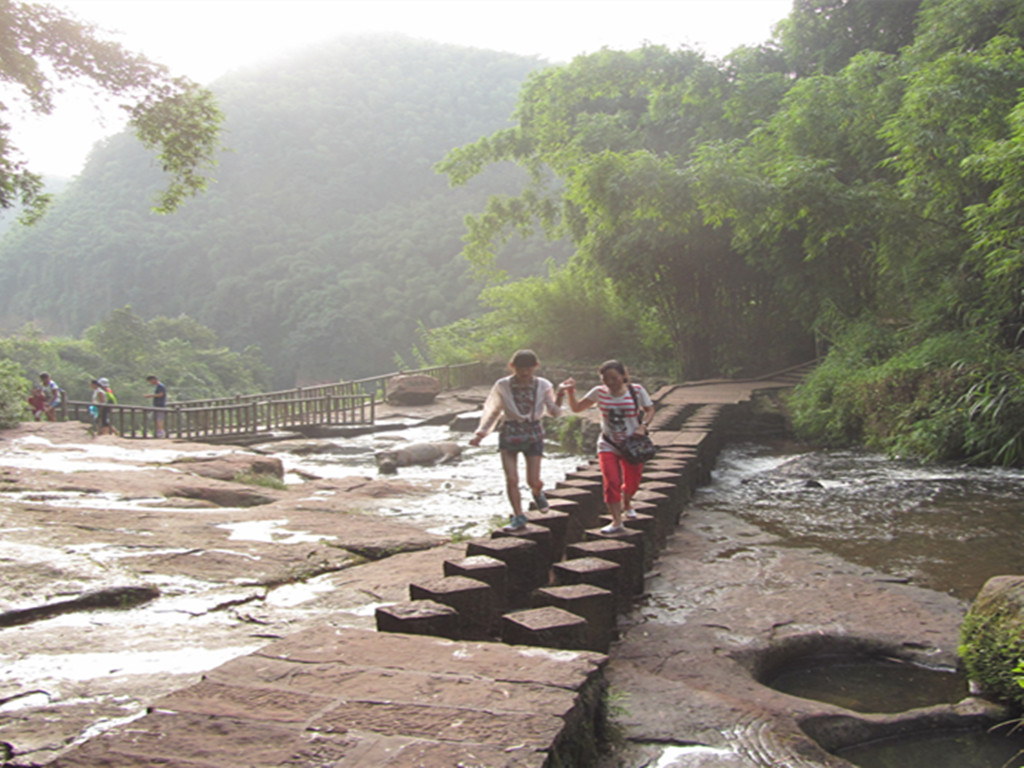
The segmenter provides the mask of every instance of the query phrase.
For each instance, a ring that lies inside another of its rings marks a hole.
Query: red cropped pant
[[[640,483],[643,465],[629,463],[611,451],[600,451],[598,457],[603,480],[603,496],[606,503],[622,502],[624,495],[631,498],[636,493]]]

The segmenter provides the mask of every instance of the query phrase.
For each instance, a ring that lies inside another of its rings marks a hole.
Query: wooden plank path
[[[599,470],[583,466],[549,491],[550,513],[531,512],[525,530],[467,543],[465,559],[445,561],[445,574],[427,574],[410,588],[409,602],[377,607],[377,632],[324,626],[291,635],[206,673],[200,682],[156,701],[145,716],[86,741],[51,763],[58,768],[270,768],[487,766],[491,768],[549,768],[594,765],[603,720],[604,668],[614,661],[615,614],[630,609],[659,550],[685,516],[685,505],[696,487],[706,482],[722,441],[723,417],[733,417],[759,391],[792,387],[809,369],[803,367],[759,380],[702,382],[666,387],[654,395],[658,406],[653,437],[662,450],[647,466],[633,506],[639,512],[622,533],[605,534]]]
[[[105,406],[111,413],[111,423],[120,436],[128,438],[156,438],[155,421],[157,414],[163,415],[166,437],[199,441],[232,440],[263,435],[277,431],[299,431],[312,428],[337,428],[368,427],[374,425],[378,406],[384,401],[388,380],[402,374],[424,374],[436,377],[444,390],[478,384],[484,366],[479,363],[448,365],[391,373],[350,381],[255,394],[173,403],[162,409],[121,403]],[[62,405],[62,420],[91,422],[90,401],[65,401]]]

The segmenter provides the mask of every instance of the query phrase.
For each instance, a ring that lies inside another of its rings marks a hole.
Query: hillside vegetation
[[[632,320],[606,336],[609,348],[645,365],[667,360],[682,378],[754,373],[823,352],[828,356],[794,401],[794,413],[804,434],[835,445],[864,444],[904,455],[1024,466],[1024,222],[1020,212],[1024,193],[1024,4],[1018,0],[797,0],[772,41],[713,62],[695,51],[650,46],[627,52],[605,50],[531,75],[517,103],[517,123],[452,152],[442,167],[458,183],[497,163],[516,162],[536,174],[514,202],[496,198],[471,221],[469,255],[487,265],[492,244],[529,221],[572,239],[578,249],[572,263],[551,275],[574,274],[573,285],[611,286],[604,303]],[[436,347],[449,354],[465,338],[525,338],[516,309],[551,286],[527,281],[491,290],[492,313],[459,325],[460,334],[438,333]],[[577,325],[568,343],[589,335]]]
[[[142,314],[194,315],[233,348],[259,342],[278,380],[387,371],[422,338],[431,363],[498,355],[531,345],[547,360],[622,358],[642,375],[653,370],[686,379],[755,374],[822,355],[822,363],[791,403],[802,434],[832,445],[860,444],[924,458],[1024,466],[1024,220],[1024,4],[1018,0],[795,0],[791,14],[764,45],[740,48],[720,62],[688,49],[602,50],[553,68],[515,57],[401,41],[345,44],[219,83],[233,154],[226,157],[216,190],[155,225],[143,202],[153,184],[141,153],[117,140],[97,151],[87,174],[62,199],[47,227],[11,237],[0,255],[0,289],[10,322],[35,317],[43,328],[75,331],[126,303]],[[560,252],[535,235],[572,243],[572,259],[546,259]]]
[[[95,148],[84,171],[36,226],[13,230],[0,247],[0,320],[9,333],[31,320],[45,333],[75,335],[126,305],[145,318],[186,315],[213,329],[234,350],[258,343],[279,387],[302,381],[348,378],[394,369],[397,355],[413,363],[418,328],[440,326],[477,311],[480,284],[461,255],[464,213],[480,207],[488,195],[515,188],[523,173],[511,166],[497,168],[469,188],[454,190],[432,168],[452,148],[506,125],[524,77],[542,64],[537,59],[397,38],[346,39],[260,67],[230,74],[211,86],[224,113],[224,152],[211,189],[169,217],[152,213],[153,197],[165,181],[147,151],[125,133]],[[512,274],[539,273],[546,258],[566,254],[565,249],[517,241],[503,254]]]

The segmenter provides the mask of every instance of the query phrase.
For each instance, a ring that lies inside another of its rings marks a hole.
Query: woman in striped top
[[[593,388],[581,399],[577,399],[574,379],[568,379],[561,384],[560,389],[568,392],[569,406],[573,412],[580,412],[597,404],[602,416],[602,433],[598,445],[598,455],[603,481],[603,497],[612,519],[611,524],[601,529],[604,534],[617,533],[623,530],[623,516],[636,517],[631,508],[631,501],[639,486],[643,465],[630,463],[624,460],[616,444],[641,429],[645,435],[647,427],[655,412],[653,401],[641,384],[630,384],[627,369],[619,360],[608,360],[599,367],[602,384]]]

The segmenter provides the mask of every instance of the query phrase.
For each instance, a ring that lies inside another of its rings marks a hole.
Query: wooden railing
[[[440,381],[443,389],[459,388],[483,382],[484,367],[480,362],[391,373],[357,380],[234,397],[187,401],[171,404],[161,409],[145,405],[109,404],[111,425],[124,437],[141,438],[156,437],[156,417],[162,414],[166,436],[186,439],[205,439],[252,435],[267,432],[315,426],[360,426],[374,424],[377,403],[385,398],[387,381],[400,373],[432,375]],[[92,423],[90,402],[65,400],[62,406],[62,418]]]
[[[372,425],[375,417],[376,399],[371,395],[325,395],[296,397],[290,399],[264,400],[247,399],[243,402],[212,404],[196,406],[191,403],[172,404],[163,409],[146,406],[115,404],[103,407],[110,409],[110,423],[121,436],[135,438],[156,437],[156,416],[163,416],[163,427],[167,436],[186,439],[203,439],[247,435],[312,426],[349,426]],[[66,419],[92,422],[89,402],[66,401]]]

